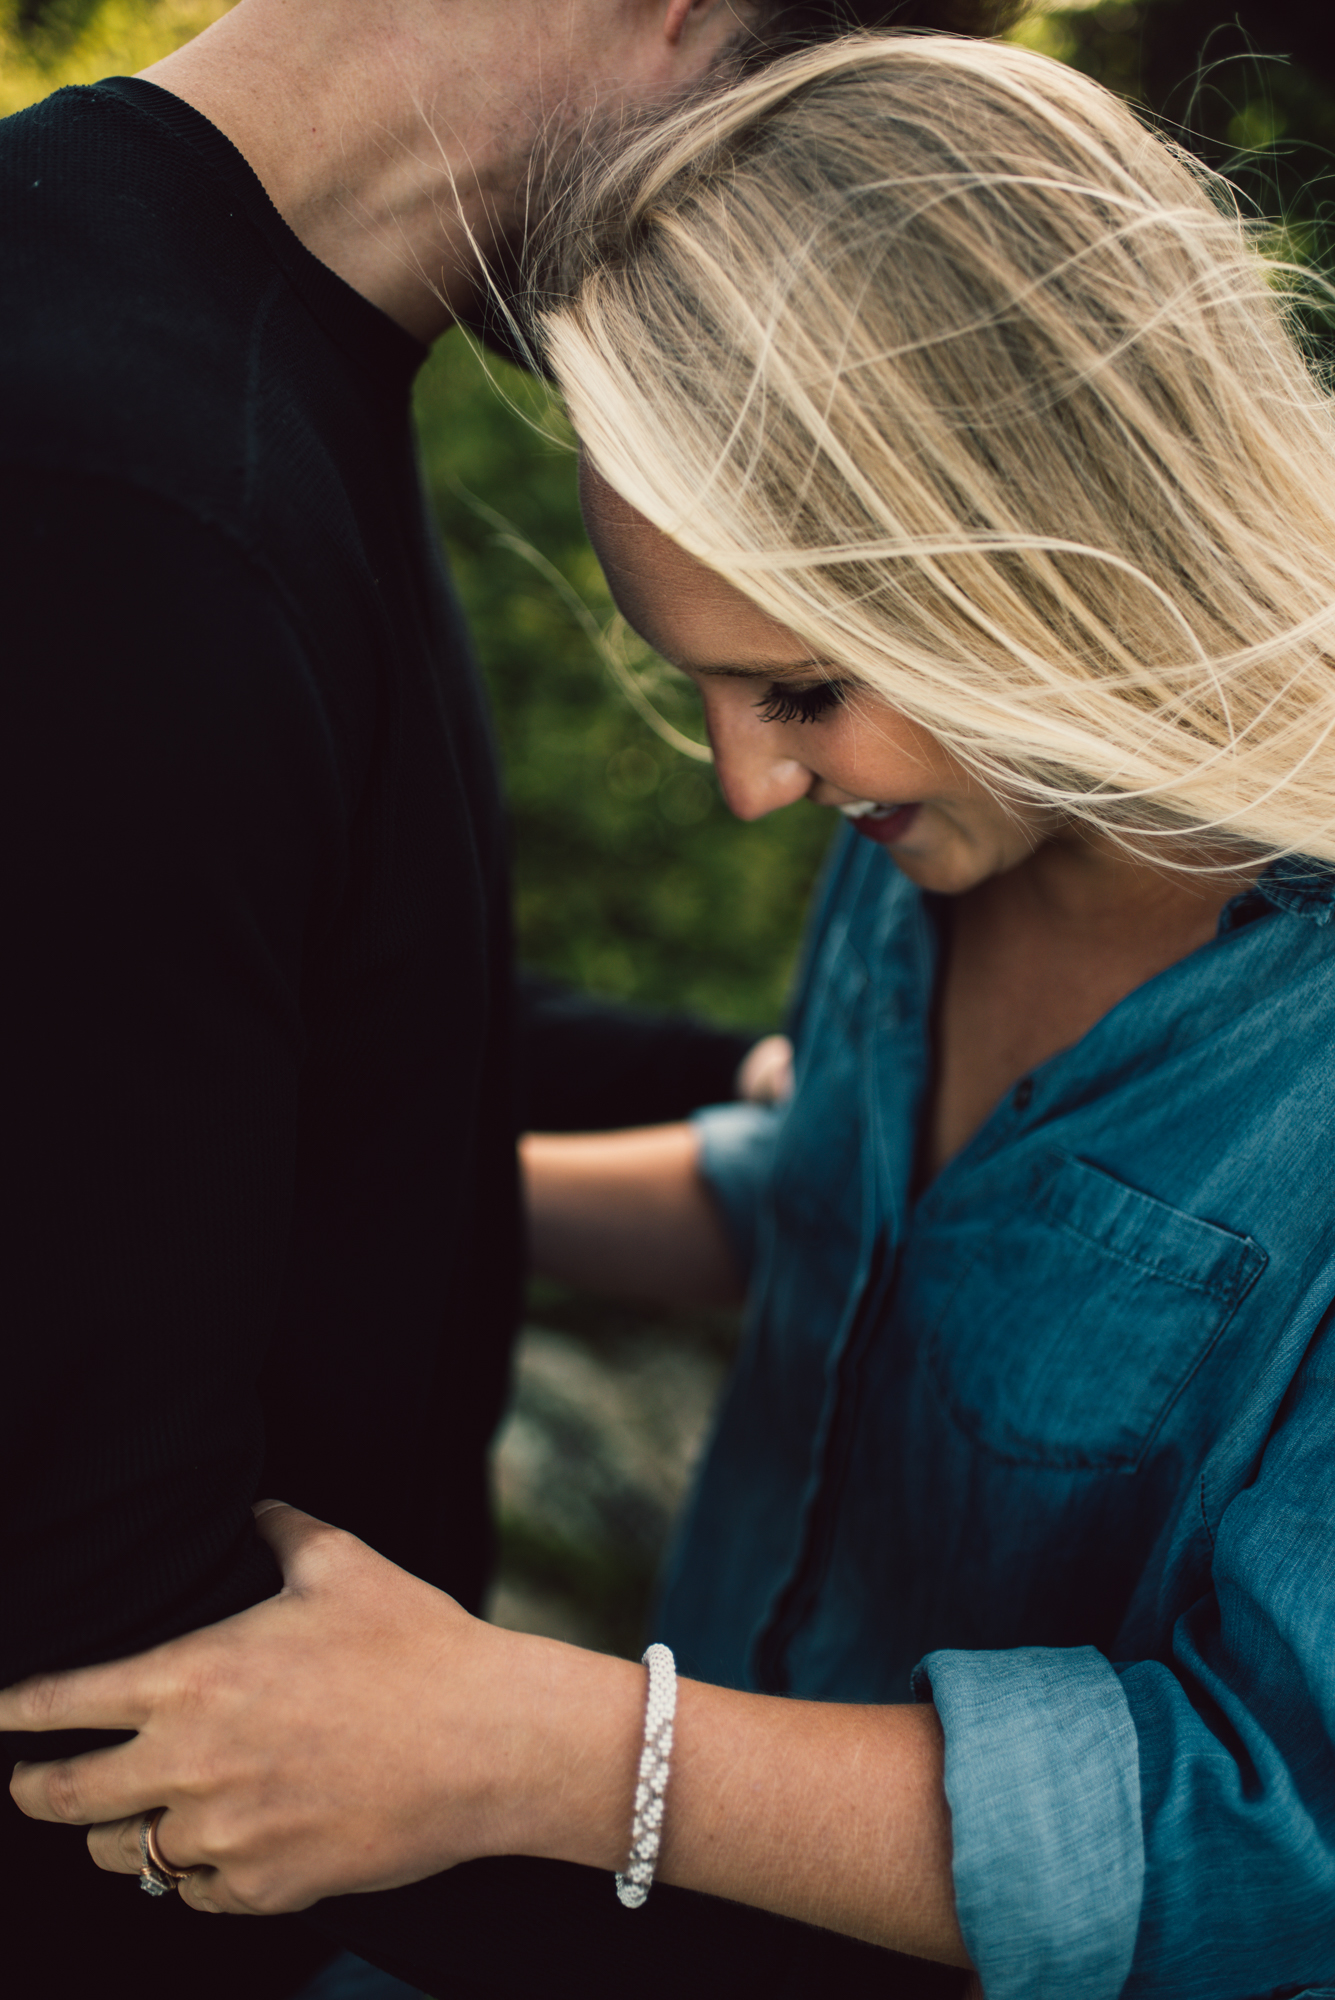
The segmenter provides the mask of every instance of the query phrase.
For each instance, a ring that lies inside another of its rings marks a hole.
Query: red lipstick
[[[905,836],[920,810],[919,804],[915,802],[878,812],[860,814],[851,821],[858,834],[884,845],[891,845]]]

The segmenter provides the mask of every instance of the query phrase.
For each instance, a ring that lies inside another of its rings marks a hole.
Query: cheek
[[[852,710],[830,719],[820,730],[826,776],[852,792],[891,802],[905,803],[941,792],[947,773],[938,746],[898,718]]]
[[[878,701],[850,707],[841,721],[838,745],[840,758],[860,774],[858,787],[871,796],[894,798],[900,802],[935,801],[972,813],[976,806],[987,812],[999,810],[995,802],[932,731]]]

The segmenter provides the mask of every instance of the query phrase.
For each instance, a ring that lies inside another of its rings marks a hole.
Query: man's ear
[[[663,21],[664,38],[673,46],[678,45],[693,16],[698,24],[722,9],[732,13],[744,14],[748,11],[745,6],[738,7],[737,0],[668,0]]]

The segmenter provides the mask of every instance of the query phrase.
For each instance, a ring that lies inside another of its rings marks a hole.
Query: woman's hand
[[[754,1044],[743,1059],[736,1073],[735,1094],[739,1100],[760,1105],[783,1105],[792,1097],[795,1085],[793,1043],[787,1035],[773,1033]]]
[[[127,1743],[58,1762],[19,1764],[10,1790],[23,1811],[35,1818],[90,1826],[89,1848],[104,1870],[139,1873],[139,1818],[162,1806],[156,1844],[172,1867],[194,1869],[180,1894],[198,1910],[263,1914],[304,1908],[326,1895],[399,1886],[485,1853],[565,1851],[572,1815],[626,1830],[639,1744],[644,1675],[632,1665],[489,1626],[351,1537],[281,1503],[267,1504],[258,1526],[279,1557],[286,1583],[280,1595],[224,1621],[122,1662],[37,1678],[0,1694],[0,1730],[127,1728],[139,1733]],[[572,1772],[564,1737],[546,1725],[554,1712],[576,1723],[571,1740],[600,1748]],[[620,1866],[615,1836],[605,1857],[594,1832],[588,1860]]]
[[[485,1854],[551,1857],[611,1870],[624,1865],[642,1734],[646,1677],[636,1664],[488,1626],[348,1535],[274,1502],[258,1522],[284,1568],[283,1592],[246,1612],[126,1661],[37,1678],[0,1694],[0,1730],[136,1729],[133,1741],[59,1762],[19,1764],[10,1789],[31,1817],[90,1826],[89,1845],[100,1867],[129,1874],[140,1872],[139,1819],[163,1807],[155,1838],[164,1861],[193,1871],[180,1893],[195,1909],[262,1914],[303,1908],[327,1895],[400,1886]],[[768,1697],[681,1681],[659,1878],[958,1965],[968,1964],[954,1909],[941,1725],[931,1706],[858,1706]]]

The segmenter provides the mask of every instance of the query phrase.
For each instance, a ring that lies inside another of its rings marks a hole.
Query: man
[[[248,1511],[257,1493],[285,1493],[475,1605],[489,1561],[483,1457],[502,1399],[519,1269],[504,843],[485,714],[414,473],[407,395],[426,342],[486,307],[477,249],[505,261],[548,163],[562,160],[589,124],[694,87],[777,29],[829,33],[836,10],[696,0],[247,0],[144,77],[61,94],[0,127],[6,408],[0,450],[6,900],[7,1400],[0,1680],[131,1653],[269,1595],[278,1575]],[[92,1871],[77,1837],[0,1815],[8,1971],[59,1997],[113,1987],[262,1998],[291,1991],[330,1947],[296,1921],[214,1926]]]

